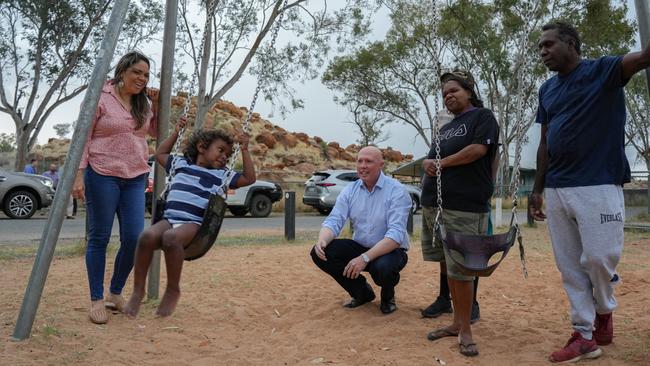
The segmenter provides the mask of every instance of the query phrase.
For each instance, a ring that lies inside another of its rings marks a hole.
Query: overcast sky
[[[265,118],[289,131],[304,132],[311,136],[319,136],[326,141],[337,141],[343,146],[353,143],[359,138],[352,124],[345,122],[351,119],[346,109],[333,102],[333,94],[316,79],[307,83],[294,85],[297,94],[305,100],[304,108],[290,113],[283,120],[278,112],[272,117],[268,118],[272,110],[271,106],[260,99],[257,104],[256,110]],[[389,128],[390,139],[379,146],[384,147],[389,146],[400,151],[405,154],[412,154],[417,157],[424,155],[428,150],[425,143],[421,139],[416,137],[415,129],[401,125],[394,125]],[[53,112],[43,128],[39,136],[39,143],[45,143],[47,139],[56,136],[52,126],[59,123],[69,123],[76,119],[78,114],[82,96],[75,99]],[[223,97],[239,106],[249,106],[255,86],[255,80],[247,75]],[[539,126],[535,125],[529,131],[530,143],[524,150],[523,165],[530,167],[534,166],[535,149],[539,140]],[[372,39],[382,39],[390,24],[388,18],[379,14]],[[5,114],[0,114],[0,133],[15,133],[15,128],[13,121]],[[155,47],[144,50],[154,61],[156,65],[160,65],[162,49]],[[634,0],[628,0],[630,17],[635,18]],[[160,80],[152,79],[149,84],[155,87],[159,86]],[[633,165],[634,161],[633,150],[628,150],[628,156]]]

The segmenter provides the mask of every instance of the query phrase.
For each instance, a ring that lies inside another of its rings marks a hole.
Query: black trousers
[[[327,273],[337,281],[349,294],[352,297],[359,300],[364,300],[373,296],[364,276],[360,275],[355,279],[351,279],[342,275],[345,267],[352,259],[358,257],[369,249],[350,239],[334,239],[325,249],[325,253],[328,261],[324,261],[317,256],[313,247],[311,251],[311,256],[315,264],[322,270]],[[406,265],[408,261],[406,250],[399,248],[380,257],[376,258],[369,263],[364,270],[370,274],[374,282],[382,288],[381,295],[381,299],[384,301],[390,300],[394,295],[394,287],[399,283],[400,277],[400,272]]]

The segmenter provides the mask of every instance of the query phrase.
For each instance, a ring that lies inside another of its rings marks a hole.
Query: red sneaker
[[[597,314],[595,319],[594,324],[595,329],[593,333],[593,337],[596,341],[597,345],[602,346],[611,344],[613,340],[613,323],[612,312],[607,314]]]
[[[602,354],[602,350],[599,348],[594,339],[590,340],[584,339],[579,332],[575,331],[570,338],[564,348],[554,352],[550,355],[549,360],[552,362],[567,362],[569,363],[576,362],[582,359],[594,359],[598,357]]]

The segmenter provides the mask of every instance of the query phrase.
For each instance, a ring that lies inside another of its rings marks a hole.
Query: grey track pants
[[[624,201],[622,187],[613,185],[556,188],[546,188],[545,195],[548,223],[556,264],[562,276],[563,284],[571,305],[571,317],[574,329],[586,339],[591,339],[595,314],[611,313],[617,306],[613,288],[620,282],[616,270],[623,247],[623,231],[625,218]]]

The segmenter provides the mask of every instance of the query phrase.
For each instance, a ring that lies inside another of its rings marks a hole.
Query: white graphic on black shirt
[[[446,140],[455,137],[461,137],[467,135],[467,129],[464,123],[456,128],[451,128],[445,131],[441,134],[441,140]]]

